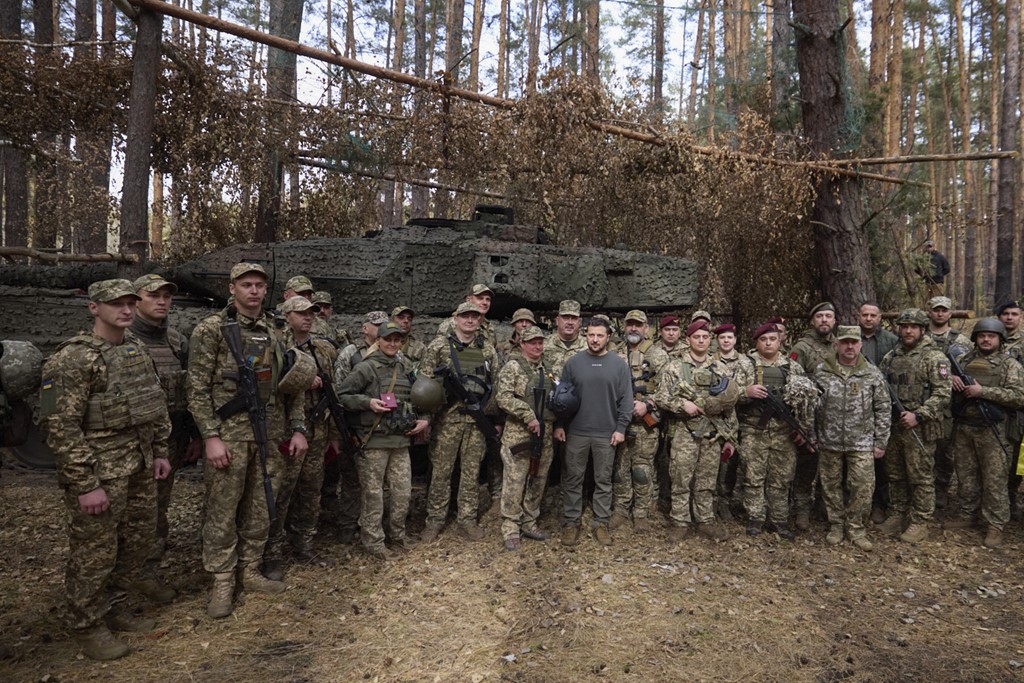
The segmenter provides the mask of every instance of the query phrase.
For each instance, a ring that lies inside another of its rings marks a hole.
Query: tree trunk
[[[35,155],[33,166],[35,171],[34,177],[32,246],[39,248],[52,248],[56,246],[56,238],[63,214],[57,211],[58,197],[64,194],[59,187],[57,169],[54,159],[58,138],[52,133],[40,133],[37,139],[37,146],[44,153]],[[34,0],[33,17],[35,42],[39,44],[51,44],[55,42],[54,23],[54,0]],[[37,59],[44,59],[53,52],[53,48],[36,48]]]
[[[414,0],[414,52],[413,69],[416,76],[422,78],[426,78],[427,64],[427,37],[426,0]],[[417,218],[429,216],[428,210],[430,194],[427,187],[413,186],[411,193],[411,217]],[[415,93],[414,98],[414,108],[417,112],[422,109],[424,93]]]
[[[690,63],[691,73],[689,96],[687,110],[687,122],[690,129],[694,130],[696,123],[696,106],[700,72],[701,66],[700,62],[704,37],[706,8],[708,0],[702,0],[698,16],[698,22],[693,51],[693,58]]]
[[[3,226],[3,243],[7,246],[28,246],[28,173],[27,160],[24,151],[13,146],[0,146],[0,186],[3,190],[2,195],[4,212],[2,218]],[[22,34],[21,27],[21,0],[3,0],[0,4],[0,37],[11,39],[20,39]],[[0,128],[0,139],[8,138]]]
[[[898,154],[900,147],[899,143],[902,126],[902,93],[903,55],[904,9],[903,0],[893,0],[893,8],[891,34],[891,50],[888,61],[886,133],[884,156],[894,156]]]
[[[158,261],[163,254],[164,210],[164,191],[163,174],[155,171],[152,175],[152,193],[153,197],[150,221],[150,244],[151,258]]]
[[[129,105],[121,214],[121,250],[126,253],[139,255],[139,261],[134,264],[121,264],[118,268],[120,277],[137,277],[142,274],[149,244],[148,193],[150,166],[153,137],[157,79],[159,75],[163,16],[142,8],[139,13]]]
[[[76,253],[94,253],[106,251],[109,222],[109,189],[110,155],[112,140],[112,128],[107,111],[96,110],[93,120],[84,122],[84,131],[76,135],[75,148],[81,170],[73,177],[74,187],[72,194],[75,207],[72,245]],[[76,61],[93,63],[94,68],[99,68],[96,63],[96,44],[97,35],[96,14],[97,6],[95,0],[75,0],[75,39],[80,42],[75,46],[73,54]]]
[[[463,36],[464,4],[465,0],[447,0],[446,7],[445,61],[445,69],[451,84],[459,84],[459,73],[463,56],[462,40]]]
[[[599,0],[585,0],[586,42],[586,76],[595,83],[600,81],[600,7]]]
[[[850,106],[848,84],[844,81],[845,37],[839,30],[839,0],[793,0],[794,21],[797,26],[797,58],[804,129],[812,149],[819,154],[831,156],[854,147],[857,141],[843,138],[848,128],[846,114]],[[860,187],[856,179],[819,175],[816,188],[817,194],[811,218],[814,229],[820,281],[824,296],[835,304],[838,319],[853,320],[861,302],[875,300],[867,235],[863,223]]]
[[[509,23],[509,0],[501,0],[499,19],[498,56],[496,79],[496,95],[500,98],[506,98],[508,90],[506,73],[508,58],[508,47],[509,43],[508,39]]]
[[[1016,159],[999,159],[999,165],[996,271],[994,299],[997,303],[1014,298],[1017,292],[1013,286],[1015,212],[1014,180],[1016,173]],[[1016,134],[1018,119],[1019,87],[1021,0],[1006,0],[1006,33],[1000,125],[1000,150],[1016,150]]]
[[[527,70],[525,87],[527,93],[535,91],[537,74],[539,63],[540,26],[539,15],[539,0],[524,0],[524,12],[527,34]]]
[[[656,124],[660,123],[665,112],[665,104],[663,90],[664,86],[665,40],[665,15],[664,0],[656,0],[655,4],[654,41],[654,63],[653,76],[652,119]]]
[[[480,45],[482,33],[484,16],[486,9],[486,4],[485,0],[474,0],[473,7],[470,66],[469,81],[468,88],[474,91],[478,91],[480,87],[479,73],[480,59]]]
[[[772,112],[778,116],[783,114],[790,109],[789,99],[792,86],[792,76],[794,64],[793,44],[794,40],[793,30],[790,23],[791,9],[791,0],[774,0],[772,22],[771,58],[772,65],[771,72],[771,100]]]

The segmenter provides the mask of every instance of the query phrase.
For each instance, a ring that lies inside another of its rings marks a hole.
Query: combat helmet
[[[975,326],[970,337],[972,342],[976,342],[976,337],[979,332],[990,332],[998,334],[1002,342],[1006,342],[1006,331],[1004,325],[998,318],[990,317],[986,317],[979,321]]]
[[[5,340],[0,343],[0,388],[9,399],[24,399],[37,390],[41,382],[42,354],[34,345],[26,341],[17,341]]]
[[[929,323],[929,319],[924,311],[919,308],[909,308],[902,311],[899,316],[895,321],[897,325],[917,325],[926,328]]]
[[[418,375],[410,390],[410,400],[414,409],[419,413],[433,412],[445,402],[445,394],[442,386],[436,379],[422,375]]]
[[[278,391],[287,395],[300,395],[311,387],[313,381],[317,374],[316,363],[310,355],[293,347],[285,353],[285,361],[282,375],[278,384]]]

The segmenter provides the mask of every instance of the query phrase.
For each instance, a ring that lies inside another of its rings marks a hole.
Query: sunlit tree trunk
[[[1013,286],[1014,256],[1018,253],[1014,246],[1015,212],[1014,180],[1016,172],[1014,159],[1000,159],[998,166],[999,189],[998,196],[996,274],[994,300],[1000,302],[1013,298],[1019,293]],[[1006,0],[1006,34],[1000,121],[1000,150],[1012,150],[1017,148],[1016,134],[1019,116],[1019,89],[1021,0]]]

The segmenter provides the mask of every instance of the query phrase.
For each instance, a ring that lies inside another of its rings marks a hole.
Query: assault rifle
[[[237,367],[237,395],[215,411],[223,421],[243,411],[247,412],[253,434],[258,450],[264,490],[270,522],[275,523],[278,518],[271,480],[267,470],[268,446],[266,404],[260,399],[257,374],[252,364],[245,356],[243,350],[243,342],[237,319],[237,309],[233,306],[229,306],[225,320],[221,325],[221,332]]]
[[[992,407],[987,400],[980,399],[975,399],[976,405],[984,421],[990,428],[997,442],[1010,463],[1014,460],[1008,451],[999,433],[998,426],[999,418],[992,414]],[[948,355],[954,375],[960,378],[964,385],[968,386],[976,384],[976,380],[965,372],[962,367],[952,354]]]
[[[890,379],[891,375],[887,375],[885,383],[889,393],[897,418],[904,412],[908,412],[900,400],[893,387]],[[926,450],[924,444],[916,430],[911,428],[910,433],[922,450]]]
[[[478,401],[476,397],[470,393],[463,383],[456,370],[448,366],[444,366],[436,369],[434,375],[442,378],[442,382],[447,394],[462,402],[463,404],[462,412],[471,416],[487,442],[498,443],[500,439],[495,426],[484,412],[484,401]]]
[[[764,428],[773,416],[782,421],[797,435],[803,440],[805,448],[811,453],[815,452],[812,440],[790,409],[778,395],[769,389],[765,398],[759,399],[763,405],[759,428]]]
[[[647,370],[640,375],[642,376],[632,379],[632,388],[634,396],[638,394],[645,396],[649,396],[649,390],[646,385],[646,382],[652,378],[655,374]],[[647,428],[652,429],[657,426],[660,420],[658,416],[649,411],[641,418]],[[639,387],[637,381],[645,383]]]
[[[318,360],[312,336],[299,347],[308,347],[317,369],[317,374],[321,380],[321,395],[311,413],[311,423],[315,424],[323,418],[325,411],[329,413],[339,433],[342,454],[353,457],[361,451],[362,445],[359,439],[352,432],[346,423],[344,409],[337,398],[330,372],[324,372]]]

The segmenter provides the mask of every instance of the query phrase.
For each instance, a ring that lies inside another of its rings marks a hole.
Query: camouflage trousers
[[[206,571],[213,573],[231,572],[237,567],[261,562],[269,531],[269,517],[263,483],[257,444],[251,441],[225,441],[232,455],[231,463],[224,469],[216,469],[208,461],[204,461],[205,515],[202,528],[203,550],[203,564]],[[283,467],[282,457],[271,439],[268,448],[267,468],[273,482],[275,473]]]
[[[955,467],[952,446],[952,418],[943,419],[942,428],[942,437],[936,441],[936,446],[934,454],[934,475],[936,490],[945,492],[949,487]]]
[[[154,561],[161,560],[165,551],[169,535],[169,528],[168,515],[175,476],[176,472],[186,464],[186,453],[192,434],[191,419],[181,420],[176,415],[172,419],[172,431],[168,446],[168,457],[172,470],[166,479],[156,482],[157,496],[157,532],[153,551],[150,559]]]
[[[980,517],[987,524],[1002,530],[1010,519],[1010,501],[1005,483],[1010,472],[1010,460],[1002,449],[1011,452],[1002,425],[998,429],[1000,437],[998,441],[989,426],[971,426],[960,424],[955,427],[951,448],[954,458],[959,486],[959,498],[962,517],[971,519]]]
[[[405,528],[411,494],[411,465],[408,447],[398,448],[368,448],[356,459],[362,490],[362,501],[359,521],[362,543],[366,548],[381,547],[386,539],[383,524],[385,483],[389,491],[390,508],[388,517],[387,536],[394,542],[404,540]]]
[[[659,433],[658,428],[650,429],[641,423],[631,425],[625,442],[617,447],[613,478],[613,512],[628,516],[631,506],[634,518],[644,518],[649,515],[652,501],[656,494],[656,476],[654,466],[654,459],[658,447]]]
[[[810,454],[803,450],[797,450],[795,471],[792,484],[793,504],[794,512],[799,513],[803,512],[809,513],[812,506],[814,487],[818,474],[819,463],[817,454]]]
[[[553,427],[551,423],[546,423],[544,431],[544,440],[536,474],[532,478],[529,474],[532,451],[513,454],[510,448],[518,443],[530,443],[522,440],[523,431],[512,429],[510,425],[503,434],[501,446],[501,454],[504,468],[500,507],[502,522],[501,526],[503,538],[518,537],[522,528],[536,528],[546,483],[554,452],[553,443]]]
[[[678,430],[672,443],[671,458],[669,465],[671,478],[671,507],[670,518],[673,526],[688,526],[692,523],[704,524],[714,522],[714,510],[713,505],[719,464],[721,460],[721,445],[718,440],[704,437],[695,438],[687,434],[685,430]],[[691,515],[691,496],[693,509]]]
[[[911,524],[926,524],[934,514],[935,497],[934,478],[934,455],[935,441],[922,438],[924,449],[919,445],[911,432],[894,423],[884,458],[889,481],[892,509],[895,514],[904,515],[909,513]],[[919,435],[923,430],[917,429]]]
[[[788,427],[772,423],[764,430],[749,428],[742,431],[740,449],[743,455],[740,465],[744,479],[743,504],[750,519],[784,524],[788,523],[789,511],[789,489],[795,474],[797,457],[795,444],[790,439]]]
[[[100,515],[90,515],[81,511],[77,495],[65,490],[63,495],[67,513],[69,548],[65,576],[65,587],[68,625],[74,629],[86,629],[99,623],[110,608],[109,587],[112,579],[121,582],[131,582],[144,577],[146,560],[151,551],[156,528],[156,488],[151,469],[143,467],[135,474],[101,482],[111,507]]]
[[[457,499],[457,519],[459,524],[476,524],[479,504],[478,481],[480,464],[484,454],[485,440],[475,422],[459,419],[462,415],[448,415],[441,418],[433,430],[429,454],[432,470],[428,493],[426,522],[428,526],[442,526],[446,518],[451,494],[451,479],[456,461],[460,461],[460,478]]]
[[[865,524],[871,510],[872,496],[875,481],[873,451],[840,451],[822,450],[818,455],[818,469],[820,474],[821,494],[824,501],[830,526],[839,526],[845,528],[848,538],[852,539],[865,536]],[[844,487],[843,476],[844,464],[846,469],[846,486],[850,495],[844,507]]]
[[[358,527],[362,496],[356,464],[353,456],[340,453],[329,463],[325,463],[324,483],[321,488],[321,504],[325,511],[334,518],[340,531],[355,531]]]
[[[308,550],[312,544],[320,514],[320,496],[324,470],[324,452],[327,446],[326,430],[308,442],[308,451],[303,458],[284,457],[273,483],[278,520],[271,524],[267,543],[264,552],[264,559],[283,559],[286,539],[290,541],[291,547],[297,550]]]

